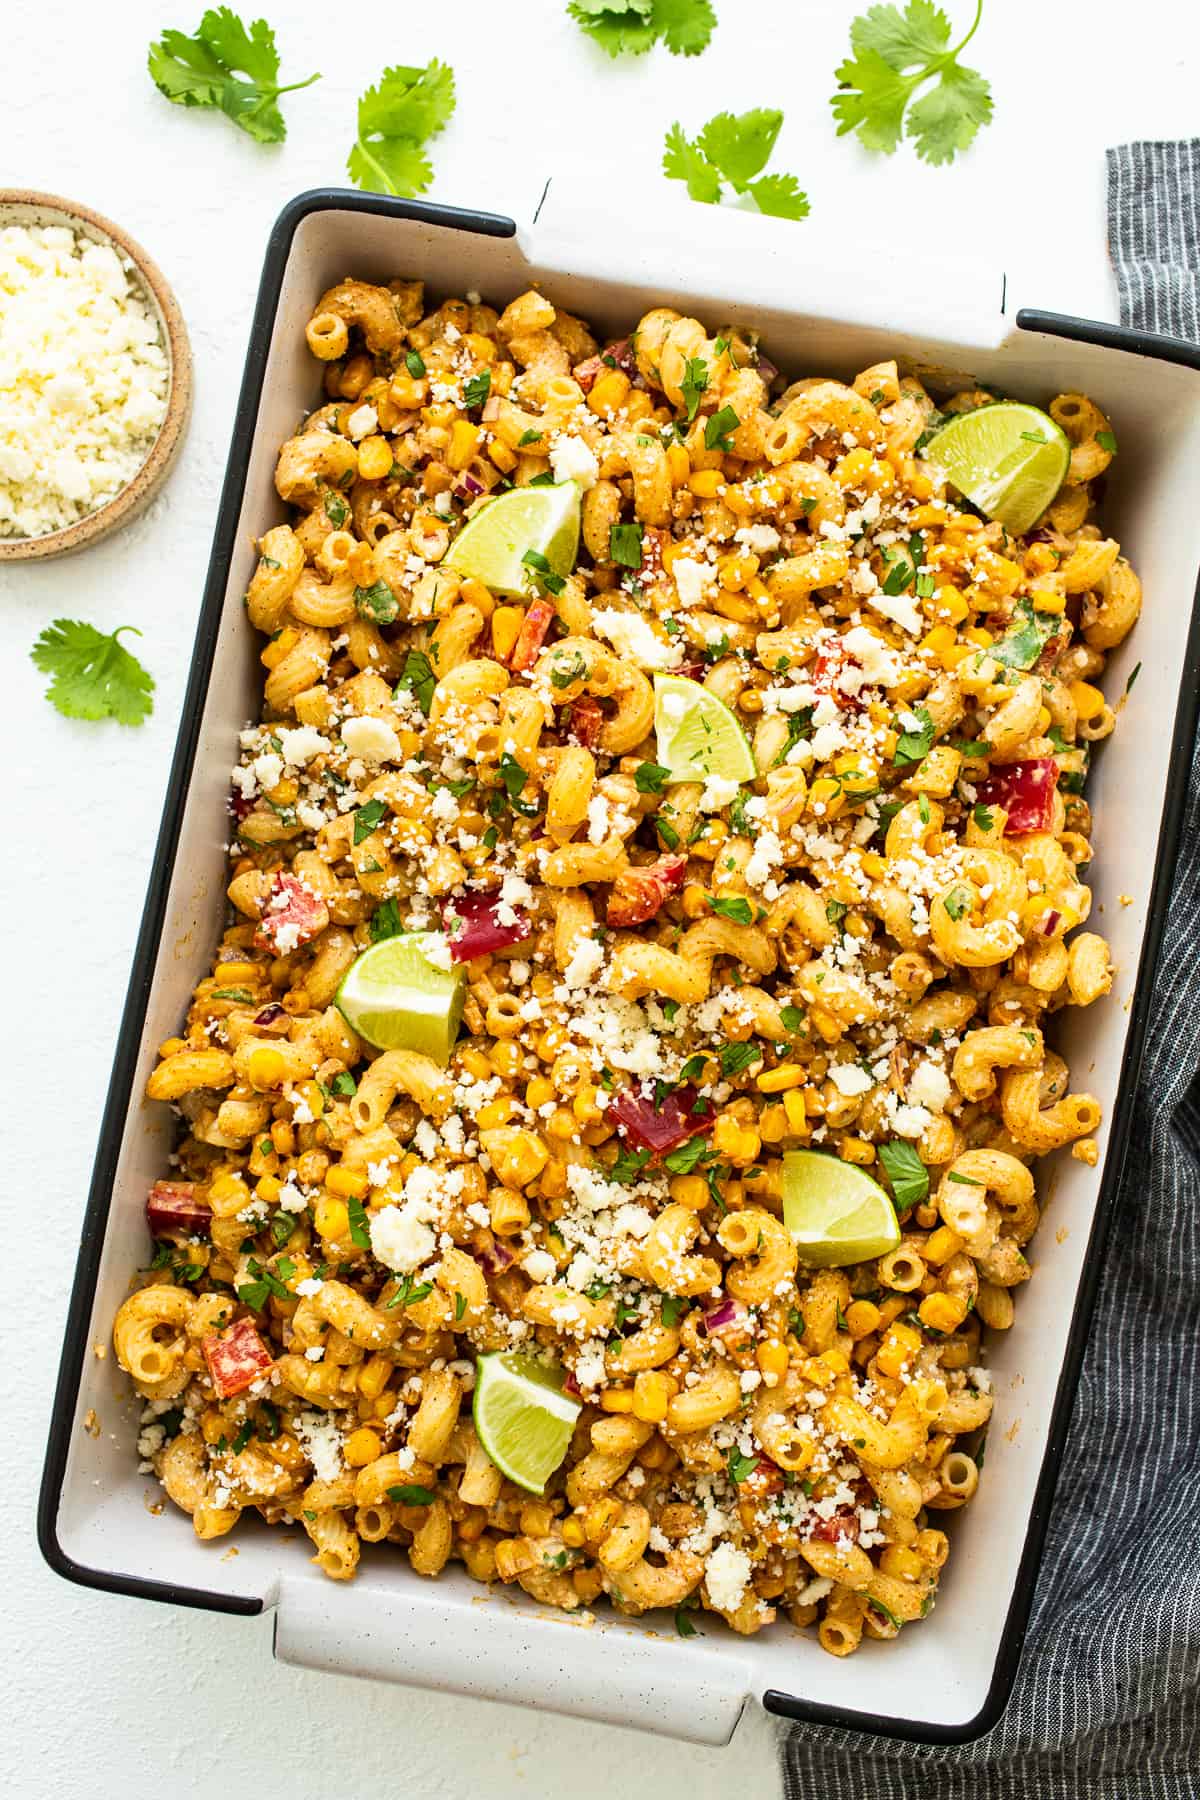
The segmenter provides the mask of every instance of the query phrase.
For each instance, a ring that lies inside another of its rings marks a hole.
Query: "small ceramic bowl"
[[[101,214],[55,195],[26,190],[0,189],[0,225],[63,225],[100,243],[106,243],[133,269],[158,324],[168,363],[167,408],[158,433],[137,473],[115,496],[91,513],[64,528],[37,537],[0,539],[0,562],[54,557],[76,552],[114,532],[140,514],[160,490],[181,446],[190,411],[192,388],[191,355],[186,328],[177,300],[158,267],[129,235]]]

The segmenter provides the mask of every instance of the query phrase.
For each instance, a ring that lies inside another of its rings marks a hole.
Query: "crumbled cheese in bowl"
[[[11,225],[0,228],[0,538],[37,538],[68,527],[113,499],[139,473],[166,415],[169,378],[167,357],[154,311],[135,273],[113,249],[63,225]]]

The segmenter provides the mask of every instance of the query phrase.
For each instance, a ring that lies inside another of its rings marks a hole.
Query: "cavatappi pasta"
[[[247,601],[266,669],[264,719],[241,735],[229,925],[180,1036],[163,1044],[148,1094],[178,1107],[186,1133],[149,1206],[156,1258],[115,1321],[116,1354],[146,1402],[140,1452],[203,1538],[225,1535],[246,1510],[305,1530],[327,1575],[351,1578],[365,1543],[400,1547],[423,1576],[453,1560],[558,1607],[710,1608],[746,1634],[783,1615],[841,1656],[926,1614],[948,1551],[947,1516],[971,1498],[992,1402],[980,1334],[1008,1328],[1040,1213],[1031,1164],[1058,1146],[1092,1164],[1100,1112],[1043,1035],[1054,1011],[1098,1000],[1112,985],[1106,942],[1087,929],[1091,815],[1082,791],[1091,746],[1115,725],[1099,677],[1139,611],[1139,581],[1094,518],[1091,486],[1111,458],[1109,422],[1080,394],[1050,402],[1073,445],[1068,482],[1029,537],[1016,542],[954,497],[922,450],[938,404],[889,360],[842,381],[775,378],[748,335],[656,309],[602,352],[585,324],[531,291],[497,312],[474,297],[426,309],[420,284],[343,282],[322,297],[307,328],[326,398],[280,451],[276,481],[291,520],[266,529]],[[461,918],[475,899],[516,939],[471,961],[464,1027],[448,1066],[362,1044],[332,1002],[356,954],[387,934]],[[471,1427],[475,1354],[512,1346],[553,1356],[584,1404],[566,1460],[539,1500],[502,1478]],[[577,570],[515,602],[442,566],[454,534],[500,490],[548,479],[580,483],[583,539]],[[896,1195],[899,1247],[863,1266],[806,1270],[781,1219],[781,1157],[803,1146],[867,1167]],[[754,748],[756,780],[670,786],[655,759],[652,676],[670,669],[701,681],[736,712]],[[647,1149],[638,1127],[674,1111],[675,1147]],[[949,399],[950,413],[988,402],[974,390]]]

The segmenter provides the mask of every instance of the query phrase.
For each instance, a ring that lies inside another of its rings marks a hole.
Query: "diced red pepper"
[[[277,955],[287,954],[309,942],[329,925],[329,914],[324,901],[297,877],[279,869],[275,875],[255,938],[256,948],[272,950]]]
[[[831,1543],[848,1540],[857,1542],[859,1531],[859,1519],[855,1509],[844,1507],[834,1512],[828,1519],[818,1519],[809,1529],[809,1538],[820,1542]]]
[[[518,915],[513,923],[503,923],[496,917],[503,903],[497,893],[467,895],[447,901],[442,912],[443,925],[450,938],[451,960],[456,963],[468,962],[477,957],[524,941],[532,931],[532,920],[518,908],[510,908]]]
[[[713,1111],[693,1112],[699,1097],[694,1085],[685,1084],[668,1094],[656,1105],[653,1096],[629,1087],[622,1090],[611,1103],[608,1111],[617,1121],[620,1135],[638,1148],[650,1150],[653,1158],[658,1159],[695,1136],[710,1131],[714,1123]]]
[[[1016,836],[1049,830],[1053,820],[1055,791],[1059,773],[1058,764],[1052,756],[999,765],[977,785],[977,799],[984,804],[1002,807],[1007,814],[1006,835]]]
[[[517,639],[509,658],[509,667],[515,672],[524,672],[533,666],[556,615],[554,607],[544,600],[534,600],[529,606]]]
[[[843,647],[839,639],[819,650],[809,673],[809,684],[820,694],[831,695],[844,710],[855,712],[862,711],[863,703],[857,694],[843,685],[847,669],[861,670],[861,666]]]
[[[572,368],[572,374],[585,393],[590,392],[595,382],[604,371],[614,365],[640,386],[644,386],[639,373],[635,357],[627,337],[607,344],[603,351],[584,359]]]
[[[147,1221],[152,1234],[156,1236],[169,1232],[182,1232],[194,1235],[209,1233],[212,1216],[210,1206],[195,1198],[195,1184],[191,1182],[158,1181],[150,1188],[146,1203]]]
[[[230,790],[228,804],[229,812],[237,823],[241,823],[254,809],[255,802],[235,787]]]
[[[573,742],[586,748],[593,748],[598,740],[605,721],[605,715],[599,700],[590,695],[583,695],[571,705],[567,722],[567,734]]]
[[[682,855],[664,855],[651,864],[624,869],[616,878],[607,904],[606,923],[613,927],[629,927],[647,922],[657,914],[670,896],[683,888],[688,859]]]
[[[246,1389],[272,1366],[273,1358],[251,1320],[238,1320],[226,1334],[205,1336],[201,1346],[216,1393],[221,1398],[227,1398]]]

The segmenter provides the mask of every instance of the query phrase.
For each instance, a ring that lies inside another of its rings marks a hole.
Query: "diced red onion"
[[[479,956],[509,947],[526,939],[532,931],[532,922],[528,915],[519,911],[515,922],[508,924],[499,922],[497,914],[502,902],[498,894],[467,894],[447,902],[442,911],[443,926],[450,938],[450,957],[454,963],[468,962]]]
[[[779,373],[779,367],[760,350],[757,351],[756,370],[768,388]]]
[[[582,1398],[582,1391],[572,1371],[567,1371],[564,1378],[563,1391],[575,1398]]]
[[[260,1010],[255,1016],[253,1022],[257,1026],[269,1026],[288,1016],[281,1004],[271,1002]]]
[[[620,1133],[638,1148],[648,1149],[656,1160],[696,1135],[710,1131],[714,1123],[713,1112],[693,1113],[692,1109],[699,1096],[692,1084],[685,1084],[666,1095],[657,1107],[651,1094],[644,1094],[631,1087],[623,1088],[609,1105],[608,1112],[617,1122]]]
[[[485,491],[483,484],[468,472],[464,471],[461,476],[453,491],[456,497],[465,500],[473,499]]]
[[[248,797],[236,788],[231,788],[228,803],[228,808],[231,815],[239,824],[254,810],[254,800]]]
[[[497,1240],[490,1248],[480,1247],[475,1250],[475,1257],[490,1275],[496,1275],[512,1264],[515,1258],[503,1243]]]
[[[1040,929],[1042,934],[1047,937],[1052,937],[1057,929],[1061,920],[1061,912],[1051,909],[1044,915]]]
[[[748,1316],[748,1310],[742,1303],[731,1299],[727,1299],[702,1315],[701,1326],[706,1335],[712,1336],[725,1333],[730,1327],[743,1328]]]

